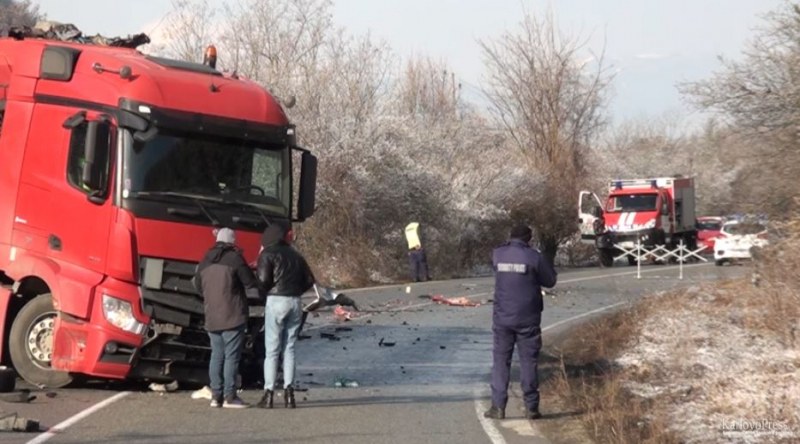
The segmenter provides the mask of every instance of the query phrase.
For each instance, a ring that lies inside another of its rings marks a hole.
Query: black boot
[[[505,419],[505,415],[504,411],[505,410],[498,407],[492,406],[490,409],[485,412],[484,413],[484,417],[494,419]]]
[[[538,408],[532,409],[525,408],[524,415],[526,419],[534,420],[536,419],[540,419],[543,415],[539,412]]]
[[[286,408],[296,408],[296,404],[295,400],[294,391],[293,387],[289,387],[284,390],[284,403]]]
[[[257,403],[257,407],[262,408],[273,408],[273,402],[274,390],[265,390],[261,400]]]

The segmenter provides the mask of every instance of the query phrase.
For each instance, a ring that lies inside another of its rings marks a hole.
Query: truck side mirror
[[[89,198],[92,202],[99,203],[103,201],[102,197],[106,195],[108,185],[107,180],[110,152],[110,140],[111,128],[109,123],[105,121],[91,121],[87,123],[85,144],[84,149],[84,160],[81,173],[81,179],[85,187],[91,190]]]
[[[307,151],[303,151],[301,159],[301,171],[299,192],[297,208],[297,221],[303,221],[312,216],[315,210],[315,199],[317,168],[317,159],[314,155]]]

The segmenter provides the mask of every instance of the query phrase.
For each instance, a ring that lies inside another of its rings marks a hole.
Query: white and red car
[[[760,248],[767,246],[769,242],[767,238],[768,231],[766,225],[763,221],[743,219],[744,220],[731,220],[724,223],[714,245],[714,256],[715,264],[719,266],[729,262],[752,259],[753,251]]]

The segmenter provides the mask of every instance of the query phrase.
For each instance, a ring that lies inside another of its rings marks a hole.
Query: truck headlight
[[[645,223],[643,228],[646,229],[650,229],[655,228],[656,224],[656,220],[655,219],[651,219]]]
[[[103,314],[106,320],[112,325],[125,331],[140,335],[144,333],[146,325],[136,320],[133,314],[132,305],[127,301],[105,294],[103,294],[102,298]]]

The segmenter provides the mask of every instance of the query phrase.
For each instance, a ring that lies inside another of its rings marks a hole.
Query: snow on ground
[[[639,397],[664,399],[663,410],[656,410],[656,414],[666,414],[671,429],[688,443],[729,442],[800,442],[800,350],[796,347],[782,345],[781,341],[766,330],[749,328],[747,321],[750,309],[731,303],[718,303],[718,297],[731,301],[730,289],[695,289],[688,291],[684,300],[663,310],[655,310],[644,320],[640,334],[616,361],[624,370],[627,376],[626,389]]]

